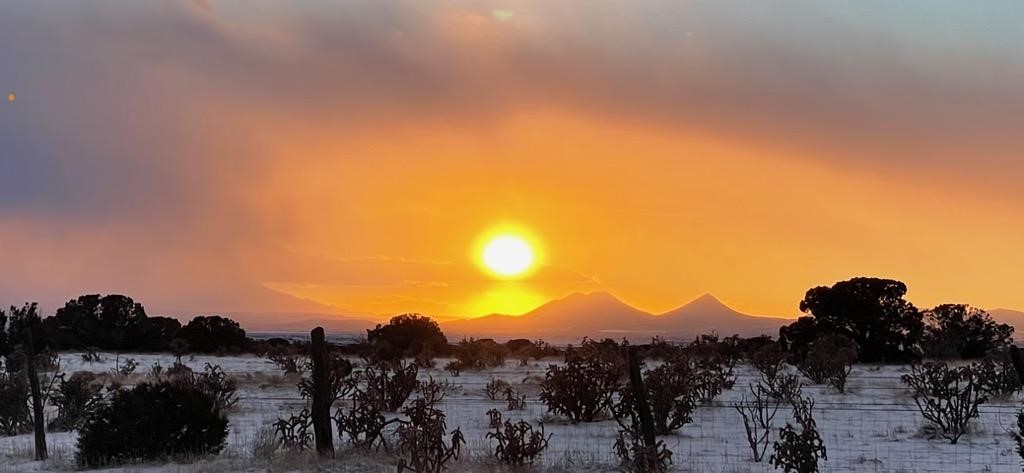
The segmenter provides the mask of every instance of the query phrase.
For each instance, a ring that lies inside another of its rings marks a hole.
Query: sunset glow
[[[534,263],[534,257],[533,250],[525,240],[517,236],[511,235],[504,235],[495,238],[487,243],[481,255],[481,261],[488,269],[498,276],[511,278],[521,276],[529,270]]]
[[[904,280],[915,305],[965,302],[984,308],[1024,309],[1024,158],[1024,58],[1021,2],[966,4],[912,0],[899,6],[867,2],[643,2],[459,1],[283,2],[252,0],[175,2],[14,2],[0,16],[0,92],[10,95],[0,108],[0,265],[18,275],[0,282],[0,306],[37,300],[49,310],[82,293],[124,293],[144,301],[152,313],[191,314],[203,312],[314,313],[377,319],[413,311],[450,319],[523,311],[576,292],[608,291],[633,307],[659,314],[708,292],[744,313],[793,317],[806,289],[861,275]]]

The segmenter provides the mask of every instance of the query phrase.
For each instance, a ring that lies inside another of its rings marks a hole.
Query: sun
[[[514,235],[500,235],[491,239],[484,245],[481,255],[481,260],[484,266],[495,274],[502,277],[515,277],[524,275],[532,268],[535,262],[534,250],[524,238]]]

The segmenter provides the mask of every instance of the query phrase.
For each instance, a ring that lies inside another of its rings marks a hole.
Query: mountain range
[[[462,337],[535,338],[575,340],[583,336],[595,338],[626,338],[644,340],[656,335],[671,339],[688,339],[700,334],[714,332],[724,336],[735,334],[746,337],[765,334],[777,337],[779,327],[791,323],[793,318],[771,317],[744,314],[729,307],[709,293],[675,309],[659,314],[653,314],[633,307],[607,292],[589,293],[575,293],[560,299],[553,300],[525,314],[520,315],[492,314],[471,319],[439,320],[442,330],[454,341]],[[248,329],[255,332],[305,332],[315,326],[323,326],[329,333],[365,335],[365,330],[372,328],[378,323],[386,322],[386,318],[365,314],[346,316],[325,313],[299,312],[285,314],[237,313],[226,314],[236,318]],[[1024,339],[1024,312],[1007,309],[996,309],[988,311],[996,322],[1008,324],[1017,328],[1014,339]]]
[[[792,319],[747,315],[731,309],[712,295],[706,294],[680,307],[661,314],[652,314],[630,306],[606,291],[586,294],[577,293],[550,302],[530,312],[518,316],[494,314],[472,319],[453,321],[441,325],[446,333],[457,336],[462,335],[503,337],[522,337],[553,336],[576,337],[645,338],[658,335],[668,338],[690,338],[703,333],[716,332],[724,336],[735,334],[747,337],[765,334],[777,336],[779,327],[789,323]]]

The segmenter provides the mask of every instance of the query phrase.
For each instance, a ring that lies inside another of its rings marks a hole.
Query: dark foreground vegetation
[[[453,379],[466,372],[549,359],[534,400],[507,382],[492,378],[481,393],[514,412],[535,401],[544,404],[551,420],[573,424],[613,420],[619,428],[612,449],[624,471],[654,472],[667,470],[674,455],[658,437],[685,431],[697,409],[716,400],[725,390],[742,389],[743,399],[731,405],[745,429],[752,462],[767,461],[784,472],[816,472],[828,453],[814,418],[814,400],[802,392],[805,383],[825,385],[843,394],[854,363],[912,363],[903,381],[928,426],[926,435],[955,444],[968,433],[981,405],[993,398],[1012,396],[1024,387],[1011,345],[1012,328],[967,305],[946,304],[922,311],[905,299],[906,286],[894,280],[857,278],[809,290],[799,306],[807,315],[780,329],[779,338],[702,335],[686,344],[656,338],[647,344],[585,339],[579,344],[558,348],[538,340],[465,339],[452,343],[431,318],[416,314],[402,314],[368,331],[364,342],[345,346],[316,346],[279,339],[252,341],[235,321],[219,316],[198,316],[183,326],[170,317],[148,317],[142,305],[125,296],[81,296],[43,319],[33,303],[0,312],[0,435],[17,435],[41,430],[32,412],[39,406],[52,405],[56,413],[45,426],[50,431],[78,430],[78,464],[88,468],[165,459],[179,460],[220,453],[228,433],[228,414],[237,401],[235,382],[214,364],[197,373],[180,362],[184,353],[256,353],[298,379],[297,390],[308,405],[276,421],[270,450],[327,452],[317,441],[317,416],[353,450],[389,451],[397,457],[399,471],[440,472],[459,459],[467,440],[458,426],[449,426],[440,404],[454,388],[449,380],[423,379],[422,369],[441,368]],[[531,464],[544,454],[551,438],[540,422],[505,419],[497,408],[487,413],[495,462],[514,466]],[[135,372],[136,364],[129,357],[108,375],[60,372],[56,351],[79,350],[83,358],[98,357],[97,351],[168,351],[179,360],[169,367],[153,366],[142,381],[126,387],[120,381]],[[755,368],[759,378],[749,386],[736,386],[735,369],[740,362]],[[1024,435],[1014,432],[1024,456]],[[449,360],[442,366],[434,366],[439,356]],[[788,422],[775,422],[781,411]]]

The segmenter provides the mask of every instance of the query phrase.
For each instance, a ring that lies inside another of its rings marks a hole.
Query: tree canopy
[[[812,314],[780,330],[780,336],[793,348],[798,349],[821,333],[831,333],[847,336],[859,346],[859,360],[865,362],[895,362],[913,360],[920,357],[924,323],[920,311],[904,297],[907,291],[906,285],[899,281],[887,279],[861,277],[835,283],[832,287],[821,286],[808,290],[799,307],[802,312]]]

